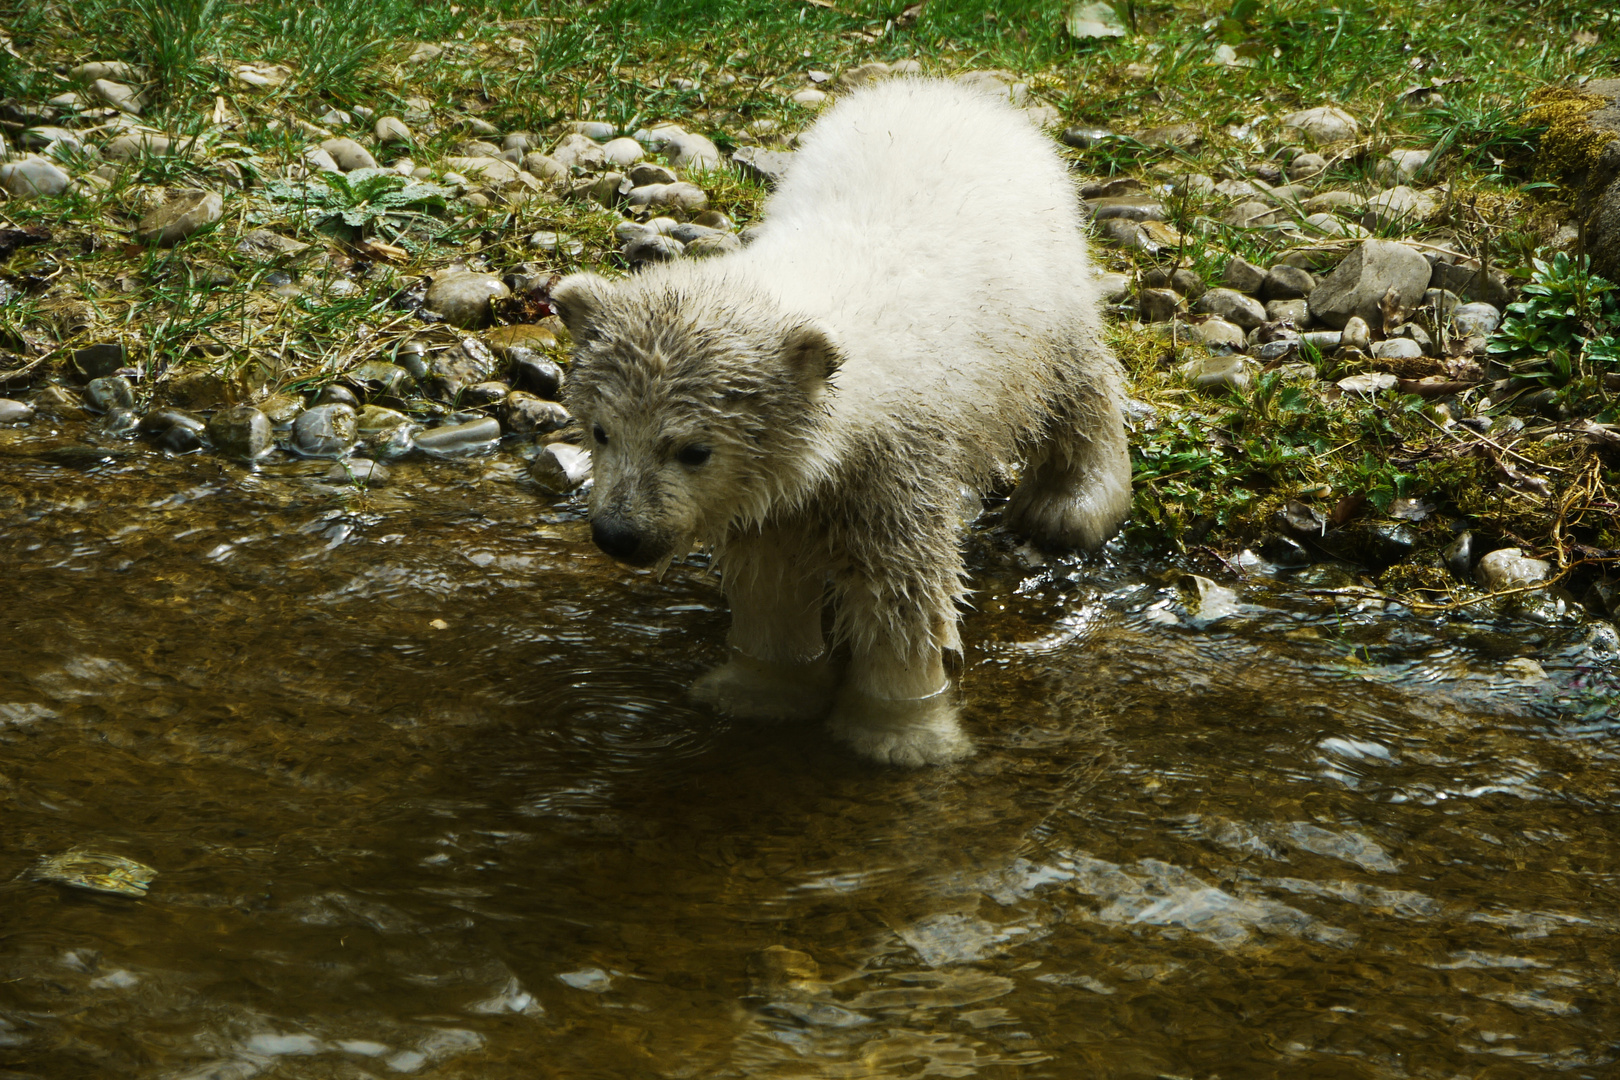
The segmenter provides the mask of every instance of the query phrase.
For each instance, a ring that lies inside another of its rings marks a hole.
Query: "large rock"
[[[160,206],[145,215],[137,226],[136,238],[144,243],[171,246],[207,225],[217,222],[222,217],[223,201],[219,193],[200,191],[183,191],[173,195]]]
[[[1321,280],[1308,298],[1312,317],[1334,328],[1343,328],[1351,316],[1358,316],[1371,326],[1383,326],[1382,301],[1392,288],[1402,307],[1410,309],[1420,301],[1428,287],[1432,269],[1424,256],[1406,245],[1386,240],[1366,240],[1356,247],[1331,274]]]
[[[1527,122],[1546,127],[1537,152],[1541,171],[1557,176],[1576,195],[1577,211],[1585,221],[1585,251],[1590,255],[1594,271],[1612,280],[1620,280],[1620,78],[1593,79],[1578,88],[1567,86],[1548,87],[1531,95]]]

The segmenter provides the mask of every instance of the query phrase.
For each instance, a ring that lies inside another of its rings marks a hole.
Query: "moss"
[[[1539,168],[1548,175],[1557,176],[1578,189],[1585,186],[1604,146],[1620,136],[1620,132],[1594,127],[1587,121],[1592,112],[1608,104],[1605,98],[1566,87],[1546,87],[1532,93],[1525,120],[1532,125],[1546,125],[1538,153]]]

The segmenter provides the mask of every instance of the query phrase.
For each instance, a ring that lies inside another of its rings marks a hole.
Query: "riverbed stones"
[[[1475,581],[1482,586],[1493,591],[1537,585],[1551,577],[1551,564],[1546,561],[1529,557],[1519,548],[1505,548],[1491,552],[1480,559],[1474,570]]]
[[[561,403],[519,390],[506,395],[497,413],[504,429],[509,432],[519,434],[542,434],[561,429],[571,421],[572,417]]]
[[[1427,260],[1413,248],[1393,241],[1370,239],[1358,244],[1331,274],[1320,281],[1309,297],[1312,316],[1330,327],[1343,328],[1350,316],[1358,316],[1369,325],[1382,325],[1381,302],[1392,292],[1401,307],[1410,309],[1418,303],[1427,289],[1432,271]]]
[[[346,173],[357,169],[378,167],[378,163],[374,156],[363,146],[352,138],[343,137],[327,139],[319,145],[333,159],[340,170]]]
[[[0,164],[0,187],[12,196],[21,199],[30,199],[58,196],[68,189],[71,179],[64,171],[45,159],[31,156],[23,159]]]
[[[1256,300],[1231,288],[1216,288],[1206,292],[1195,302],[1194,311],[1217,316],[1246,330],[1252,329],[1266,321],[1265,308]]]
[[[96,412],[108,413],[118,409],[129,409],[134,407],[134,393],[133,388],[126,377],[113,375],[91,380],[85,387],[84,395],[87,405]]]
[[[441,426],[419,433],[414,441],[417,448],[434,455],[453,456],[480,452],[492,448],[501,438],[501,425],[495,418],[485,418],[459,424]]]
[[[305,457],[335,457],[344,455],[355,442],[358,428],[356,410],[346,404],[335,403],[315,406],[301,413],[293,423],[290,445],[295,452]]]
[[[172,246],[206,226],[219,221],[223,212],[223,199],[218,193],[206,191],[181,191],[173,194],[162,204],[145,215],[136,228],[136,238],[144,243],[165,247]]]
[[[1360,129],[1358,121],[1342,109],[1332,106],[1323,106],[1287,114],[1279,119],[1279,124],[1286,131],[1292,131],[1312,142],[1324,144],[1344,141],[1356,137]]]
[[[246,460],[253,460],[265,454],[272,446],[272,426],[268,417],[258,409],[248,405],[239,405],[217,411],[207,424],[208,437],[215,449],[226,456]]]
[[[409,143],[414,141],[413,133],[403,120],[394,116],[383,116],[376,120],[373,129],[374,136],[379,146],[397,143]]]
[[[1242,328],[1222,318],[1215,317],[1190,326],[1190,334],[1209,348],[1230,351],[1239,351],[1246,347],[1246,336]]]
[[[1379,360],[1414,360],[1423,356],[1423,349],[1420,343],[1408,337],[1393,337],[1372,344],[1371,351],[1373,358]]]
[[[544,446],[530,465],[530,475],[543,490],[554,495],[564,495],[580,487],[591,475],[591,457],[589,451],[567,443],[559,442]]]
[[[32,419],[34,415],[33,407],[25,403],[6,398],[0,398],[0,423],[5,425],[23,423]]]
[[[493,275],[468,271],[452,271],[438,276],[429,287],[424,299],[426,307],[439,314],[452,325],[467,328],[477,328],[488,324],[492,317],[491,300],[508,297],[511,291],[500,278]]]

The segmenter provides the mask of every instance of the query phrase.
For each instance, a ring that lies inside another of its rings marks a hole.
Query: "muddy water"
[[[8,1077],[282,1077],[1604,1077],[1620,1069],[1620,850],[1614,635],[1604,627],[1425,621],[1271,582],[1243,586],[1226,616],[1209,622],[1153,567],[1024,564],[990,533],[973,545],[979,610],[968,618],[963,693],[979,756],[956,769],[899,773],[852,761],[815,731],[732,723],[688,704],[681,688],[720,655],[725,616],[699,561],[656,581],[596,557],[575,511],[539,501],[514,457],[398,465],[393,485],[366,496],[320,483],[321,465],[281,462],[253,472],[209,457],[165,458],[130,442],[92,449],[41,428],[0,433],[0,1063]],[[36,859],[82,845],[122,854],[159,870],[146,899],[102,896],[33,880]]]

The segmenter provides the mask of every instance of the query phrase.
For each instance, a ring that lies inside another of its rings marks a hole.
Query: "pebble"
[[[1312,316],[1330,327],[1343,327],[1352,315],[1358,316],[1369,325],[1382,324],[1381,301],[1392,288],[1400,305],[1407,308],[1415,306],[1429,286],[1431,271],[1428,261],[1413,248],[1392,241],[1369,239],[1358,244],[1333,272],[1321,280],[1309,296]]]
[[[732,161],[744,176],[768,187],[775,187],[784,177],[793,159],[793,153],[754,147],[741,147],[732,154]]]
[[[1230,288],[1219,288],[1206,291],[1194,305],[1194,311],[1218,316],[1246,330],[1264,323],[1266,319],[1264,307],[1256,300]]]
[[[110,141],[103,149],[103,156],[112,161],[126,162],[142,155],[160,156],[174,152],[176,146],[168,137],[150,132],[137,132],[118,136]]]
[[[312,404],[316,405],[341,404],[357,411],[360,407],[360,403],[355,394],[346,387],[339,384],[327,384],[318,394]]]
[[[589,451],[567,443],[559,442],[544,446],[530,465],[530,475],[543,489],[553,494],[562,495],[574,490],[583,484],[591,475],[591,457]]]
[[[410,418],[404,414],[392,409],[373,404],[362,407],[357,416],[357,430],[361,432],[370,432],[385,431],[410,424]]]
[[[167,247],[220,220],[223,210],[223,199],[217,192],[195,191],[182,191],[171,195],[167,201],[144,216],[136,228],[136,238],[142,242]]]
[[[459,327],[474,328],[486,325],[492,317],[491,300],[510,296],[510,290],[498,276],[464,271],[454,271],[437,276],[427,291],[424,301],[426,307],[444,317],[447,322]]]
[[[96,79],[89,84],[89,91],[107,104],[120,111],[132,115],[139,115],[143,109],[145,104],[143,97],[128,85],[108,79]]]
[[[1179,366],[1178,370],[1193,383],[1195,388],[1210,393],[1222,393],[1230,390],[1247,391],[1253,383],[1254,361],[1242,355],[1234,354],[1195,359]]]
[[[458,397],[457,403],[460,408],[477,409],[503,401],[511,390],[506,384],[497,380],[490,380],[475,384],[464,389]]]
[[[564,373],[558,364],[526,348],[516,347],[508,351],[511,378],[520,389],[549,400],[557,400],[564,380]]]
[[[329,138],[319,145],[336,163],[339,169],[346,173],[363,168],[378,168],[378,162],[366,148],[352,138]]]
[[[1297,329],[1304,329],[1311,324],[1308,302],[1302,298],[1273,300],[1266,303],[1265,310],[1268,322],[1285,322]]]
[[[1384,160],[1378,162],[1375,168],[1375,174],[1379,180],[1387,184],[1397,184],[1415,176],[1428,160],[1431,151],[1424,149],[1397,149],[1389,152]]]
[[[306,148],[303,152],[302,157],[307,166],[321,172],[330,173],[339,173],[343,172],[335,159],[324,149],[318,146]]]
[[[1186,302],[1181,296],[1169,289],[1145,288],[1140,292],[1139,305],[1143,320],[1150,323],[1167,322],[1186,310]]]
[[[87,84],[99,79],[109,79],[130,82],[138,82],[144,78],[144,71],[123,61],[90,61],[69,69],[68,75],[73,80],[82,84]]]
[[[644,234],[629,240],[622,249],[626,259],[632,263],[659,262],[672,260],[684,254],[685,246],[671,237],[659,234]]]
[[[1315,278],[1307,270],[1287,265],[1275,265],[1267,272],[1260,289],[1260,294],[1268,300],[1293,300],[1308,296],[1316,286]]]
[[[52,146],[59,143],[75,151],[82,150],[83,144],[74,132],[64,128],[52,126],[37,126],[24,129],[18,141],[25,150],[47,150]]]
[[[290,445],[298,454],[310,457],[337,457],[345,453],[355,442],[358,430],[356,411],[348,405],[335,403],[315,406],[301,413],[293,423]]]
[[[239,405],[218,411],[208,422],[207,433],[216,450],[227,456],[248,460],[262,456],[272,446],[272,427],[269,418],[258,409],[247,405]]]
[[[1336,384],[1343,392],[1371,395],[1396,388],[1399,381],[1398,377],[1392,374],[1381,372],[1373,372],[1351,376],[1338,380]]]
[[[1453,323],[1458,333],[1465,337],[1475,335],[1488,337],[1497,329],[1501,321],[1501,313],[1494,305],[1478,302],[1458,305],[1452,315]]]
[[[157,437],[156,443],[161,449],[178,454],[190,453],[200,450],[203,444],[201,434],[198,429],[178,424],[170,427]]]
[[[1290,180],[1297,181],[1305,180],[1314,178],[1325,172],[1328,167],[1328,160],[1321,155],[1313,152],[1307,152],[1295,156],[1287,165],[1286,174]]]
[[[1281,127],[1292,130],[1311,141],[1319,143],[1332,143],[1354,138],[1360,130],[1359,123],[1348,112],[1333,106],[1324,106],[1286,114],[1279,121]]]
[[[1151,146],[1164,146],[1190,149],[1197,146],[1202,140],[1202,134],[1197,125],[1188,122],[1168,125],[1158,126],[1139,131],[1135,137],[1138,141]]]
[[[807,108],[819,108],[827,102],[828,96],[825,92],[814,88],[807,87],[795,91],[789,97],[789,101]]]
[[[1422,356],[1424,351],[1420,343],[1405,337],[1394,337],[1371,344],[1371,354],[1375,359],[1388,360],[1401,360],[1416,359]]]
[[[1236,204],[1221,217],[1224,222],[1235,227],[1244,229],[1259,228],[1285,220],[1289,217],[1288,211],[1276,208],[1266,202],[1258,200],[1249,200]]]
[[[86,402],[94,411],[108,413],[118,409],[131,409],[134,404],[134,389],[125,377],[116,375],[98,378],[90,381],[85,388],[84,397]]]
[[[1060,139],[1066,145],[1080,149],[1090,149],[1104,141],[1119,137],[1111,129],[1099,127],[1069,127],[1061,133]]]
[[[1491,552],[1481,558],[1474,570],[1474,576],[1477,583],[1492,591],[1538,584],[1551,576],[1551,564],[1546,561],[1527,557],[1520,548],[1506,548]]]
[[[1131,285],[1131,278],[1123,273],[1111,272],[1100,272],[1095,275],[1095,283],[1099,300],[1106,305],[1121,301],[1128,296]]]
[[[426,452],[437,455],[455,455],[482,451],[493,447],[501,437],[501,425],[495,418],[484,418],[465,423],[443,426],[422,432],[416,436],[415,445]]]
[[[1371,329],[1366,321],[1357,316],[1353,316],[1346,321],[1339,334],[1338,347],[1358,351],[1365,354],[1371,351]]]
[[[1403,186],[1398,186],[1382,192],[1368,201],[1361,220],[1363,227],[1369,230],[1375,230],[1381,227],[1399,224],[1414,225],[1432,216],[1438,208],[1434,199],[1425,193]]]
[[[603,156],[608,164],[620,169],[626,169],[642,160],[645,155],[643,147],[632,138],[622,137],[611,140],[602,147]]]
[[[717,146],[707,137],[676,127],[654,129],[653,136],[660,144],[660,150],[671,167],[680,170],[707,171],[721,168],[724,160]]]
[[[1361,239],[1368,237],[1370,233],[1358,224],[1346,221],[1336,215],[1323,212],[1308,215],[1304,220],[1305,231],[1328,237],[1342,237]]]
[[[36,412],[65,417],[81,417],[86,415],[81,395],[63,386],[52,385],[47,387],[34,396],[32,404]]]
[[[175,427],[182,427],[199,434],[206,430],[206,423],[199,418],[181,410],[170,408],[163,408],[149,413],[140,419],[137,427],[140,434],[150,437],[158,437]]]
[[[1235,256],[1228,261],[1223,271],[1222,279],[1226,286],[1239,292],[1249,294],[1258,294],[1266,279],[1267,271],[1249,262],[1240,256]]]
[[[393,116],[384,116],[377,119],[373,129],[378,145],[388,145],[394,143],[408,143],[414,141],[413,133],[403,120]]]
[[[565,183],[570,177],[569,169],[565,165],[548,155],[535,151],[530,151],[523,156],[522,163],[523,170],[545,183],[555,186]]]
[[[1162,203],[1150,196],[1120,196],[1089,201],[1087,205],[1094,220],[1104,220],[1110,218],[1121,218],[1133,221],[1164,221],[1167,214]]]
[[[565,427],[572,419],[566,408],[557,402],[522,391],[514,391],[505,397],[499,410],[499,416],[505,431],[520,434],[545,434]]]
[[[600,121],[573,121],[565,126],[570,133],[581,135],[595,142],[610,140],[616,135],[617,129],[613,124]]]
[[[502,141],[502,150],[507,151],[515,150],[525,154],[539,146],[534,135],[529,132],[514,132],[505,136]]]
[[[686,244],[686,253],[689,257],[703,258],[729,254],[741,250],[743,243],[736,235],[712,230],[709,234],[695,238]]]
[[[1320,351],[1326,353],[1337,349],[1341,346],[1343,335],[1341,331],[1309,331],[1301,334],[1300,338],[1302,342],[1310,345]]]
[[[79,374],[88,380],[110,375],[125,364],[126,354],[123,344],[116,342],[109,342],[90,345],[74,350],[71,356],[72,365]]]
[[[549,156],[568,172],[597,172],[606,166],[606,160],[603,148],[591,138],[578,133],[564,135],[552,149]]]
[[[67,190],[71,178],[57,166],[42,158],[29,157],[0,165],[0,186],[13,197],[25,199],[58,196]]]
[[[28,404],[11,399],[0,398],[0,424],[13,424],[26,422],[32,419],[34,415],[34,409]]]
[[[1242,328],[1222,318],[1214,317],[1190,326],[1191,335],[1209,348],[1241,351],[1246,345],[1246,338]]]
[[[1460,581],[1470,581],[1473,560],[1474,537],[1471,531],[1464,530],[1442,551],[1442,557],[1450,573]]]

